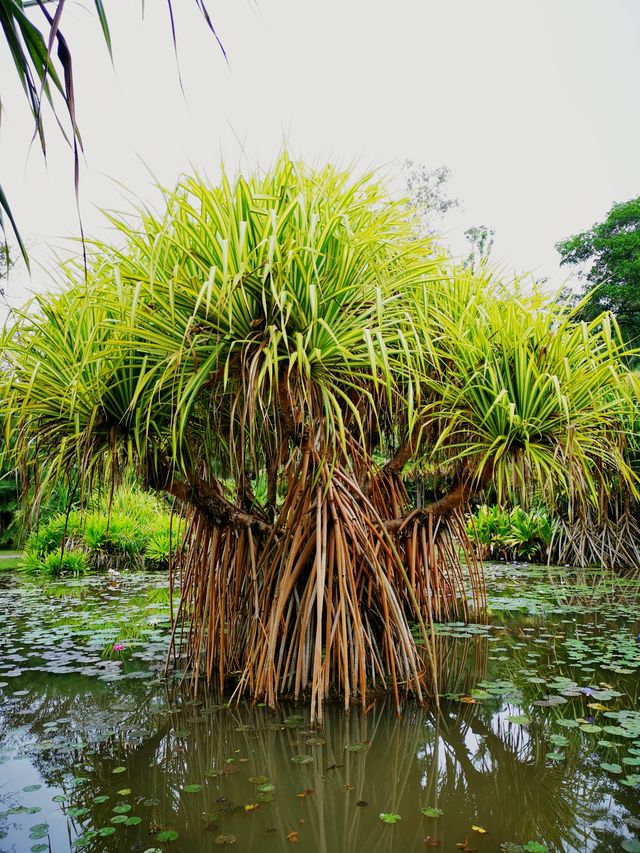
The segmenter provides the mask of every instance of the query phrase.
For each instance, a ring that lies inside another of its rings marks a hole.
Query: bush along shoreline
[[[105,497],[95,499],[88,508],[56,513],[47,521],[31,532],[25,543],[22,567],[25,571],[55,576],[63,573],[80,574],[89,571],[120,570],[163,570],[168,568],[171,551],[179,541],[179,521],[176,516],[172,522],[170,511],[164,502],[157,497],[136,487],[122,486],[114,491],[112,499]]]
[[[467,519],[467,530],[471,540],[475,542],[477,555],[480,559],[487,560],[522,561],[540,563],[547,563],[550,557],[556,525],[556,521],[550,517],[544,508],[537,508],[528,511],[519,506],[508,509],[484,504],[479,506]]]

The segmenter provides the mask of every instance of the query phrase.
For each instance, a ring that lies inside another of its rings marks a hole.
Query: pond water
[[[490,626],[443,625],[437,642],[442,663],[440,712],[407,702],[400,720],[381,699],[365,714],[356,708],[347,717],[339,706],[327,706],[323,728],[310,727],[305,707],[282,706],[277,712],[246,703],[231,708],[211,695],[192,701],[162,676],[168,636],[168,596],[165,580],[155,575],[94,576],[71,582],[38,583],[13,574],[0,575],[0,852],[62,853],[78,850],[195,853],[232,844],[237,851],[304,851],[342,853],[438,850],[517,851],[640,851],[640,583],[594,573],[575,574],[536,567],[491,564],[487,568],[491,611]]]

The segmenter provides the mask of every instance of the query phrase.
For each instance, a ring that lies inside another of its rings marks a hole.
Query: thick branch
[[[195,473],[191,474],[189,482],[176,479],[172,466],[157,461],[155,465],[150,466],[150,482],[154,487],[165,491],[182,501],[198,508],[215,524],[222,527],[231,527],[250,528],[258,532],[269,532],[272,526],[258,516],[243,510],[231,503],[224,497],[221,487],[215,479],[211,482],[205,480]]]
[[[448,514],[464,506],[474,494],[486,488],[490,481],[493,470],[493,463],[487,462],[479,479],[467,478],[456,483],[447,494],[422,509],[414,510],[406,516],[390,520],[386,525],[388,531],[392,533],[398,531],[409,522],[416,519],[427,519],[429,515],[436,517]]]
[[[377,473],[370,475],[369,470],[365,467],[358,478],[359,485],[364,495],[368,497],[370,496],[373,484],[376,477],[380,477],[384,475],[394,474],[401,475],[404,465],[411,459],[413,452],[412,442],[408,441],[399,447],[394,455]]]

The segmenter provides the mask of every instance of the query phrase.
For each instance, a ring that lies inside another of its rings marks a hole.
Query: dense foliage
[[[173,532],[171,516],[166,506],[155,497],[134,487],[123,486],[114,490],[114,495],[101,496],[94,499],[86,509],[76,509],[57,513],[30,533],[25,545],[23,564],[25,569],[53,575],[67,572],[77,574],[93,569],[168,569],[171,551],[171,542],[177,543],[179,522],[177,518]]]
[[[483,504],[470,517],[468,523],[468,533],[476,542],[482,559],[498,559],[514,561],[547,562],[555,526],[545,509],[535,509],[528,511],[519,506],[509,509]]]

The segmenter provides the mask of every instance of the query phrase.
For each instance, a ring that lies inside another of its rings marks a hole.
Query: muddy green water
[[[36,583],[10,573],[0,574],[0,852],[63,853],[74,850],[197,853],[232,845],[235,851],[307,851],[317,853],[416,851],[640,851],[640,586],[591,572],[580,577],[555,569],[553,585],[545,568],[497,565],[488,567],[491,626],[443,626],[437,643],[442,663],[440,712],[407,702],[400,719],[380,700],[365,714],[355,708],[348,717],[339,706],[328,706],[322,729],[310,727],[304,707],[283,706],[274,712],[245,703],[231,708],[212,696],[194,703],[162,677],[168,622],[166,586],[159,576],[90,577],[76,582]]]

